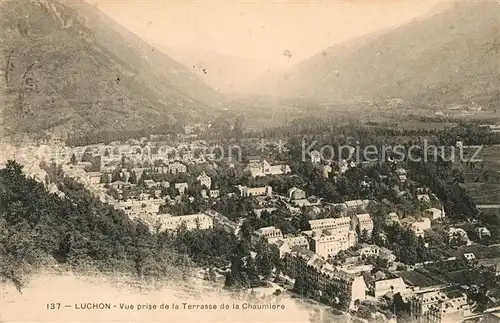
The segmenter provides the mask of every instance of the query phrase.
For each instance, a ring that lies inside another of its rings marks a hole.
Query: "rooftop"
[[[370,214],[366,213],[362,214],[357,214],[356,217],[361,221],[366,221],[371,220],[371,218]]]

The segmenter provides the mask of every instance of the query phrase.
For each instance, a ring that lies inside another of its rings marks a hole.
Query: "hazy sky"
[[[187,52],[196,53],[205,50],[249,58],[286,66],[315,54],[336,43],[374,31],[407,22],[428,12],[436,5],[436,1],[407,1],[403,0],[393,1],[272,1],[171,1],[89,0],[97,5],[100,9],[130,30],[160,49],[173,48]],[[283,53],[287,50],[292,54],[291,58]]]

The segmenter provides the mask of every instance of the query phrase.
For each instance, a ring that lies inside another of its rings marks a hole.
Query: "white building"
[[[485,237],[489,237],[491,236],[491,232],[485,227],[479,227],[475,230],[477,234],[479,239],[483,239]]]
[[[320,163],[321,161],[321,153],[315,150],[313,151],[311,151],[310,154],[311,163],[316,164]]]
[[[313,235],[310,240],[311,241],[310,245],[311,249],[319,255],[325,258],[336,255],[340,251],[349,249],[357,244],[357,236],[356,232],[352,230],[340,232],[336,231],[332,232],[327,230],[323,234]]]
[[[99,172],[90,172],[86,173],[86,176],[90,185],[95,185],[100,184],[101,180],[101,175],[103,175]]]
[[[458,242],[464,243],[468,246],[472,244],[472,242],[469,238],[466,231],[464,229],[460,228],[455,228],[453,227],[449,229],[449,241],[455,240]]]
[[[355,210],[358,208],[366,208],[369,204],[372,201],[368,200],[363,200],[359,199],[357,200],[351,200],[347,201],[344,203],[346,208],[350,210]]]
[[[281,175],[290,173],[292,171],[288,165],[271,165],[265,160],[261,161],[254,161],[250,162],[246,169],[246,170],[250,172],[252,177],[263,177],[269,175]]]
[[[208,189],[212,188],[211,187],[211,180],[210,176],[208,176],[205,172],[201,172],[203,173],[201,174],[197,177],[197,181],[203,186],[204,186]]]
[[[185,194],[188,188],[188,183],[184,182],[182,183],[176,183],[174,184],[174,188],[178,190],[181,195]]]
[[[400,224],[399,217],[396,212],[391,212],[385,216],[385,222],[387,226],[391,226],[396,223]]]
[[[209,190],[209,194],[210,198],[218,198],[220,195],[220,191],[218,190]]]
[[[430,229],[431,227],[431,222],[429,218],[424,218],[420,221],[415,221],[410,223],[409,229],[415,233],[417,237],[423,237],[425,231]]]
[[[317,289],[320,293],[324,292],[328,286],[335,286],[347,301],[350,309],[355,308],[355,302],[366,300],[366,291],[367,287],[365,282],[363,276],[358,273],[349,272],[340,267],[334,267],[321,258],[321,256],[305,248],[295,247],[290,253],[285,256],[284,261],[284,273],[293,278],[300,276],[306,276],[313,285],[313,288]]]
[[[444,209],[440,210],[436,208],[429,208],[424,211],[424,215],[430,218],[431,222],[432,221],[444,218],[445,214],[444,211]]]
[[[418,201],[421,202],[430,202],[430,198],[428,194],[418,194],[417,197]]]
[[[267,186],[252,188],[245,186],[238,185],[237,188],[238,188],[240,192],[240,196],[266,196],[264,195],[271,196],[272,194],[272,188],[271,186]]]
[[[294,187],[288,190],[288,197],[292,200],[298,200],[305,199],[306,197],[306,193],[304,190]]]
[[[441,303],[434,304],[430,307],[428,317],[429,323],[448,323],[463,322],[466,318],[471,313],[470,309],[470,305],[468,304],[466,294],[459,298],[449,299]]]
[[[332,171],[333,170],[331,166],[329,165],[324,165],[322,169],[323,177],[325,178],[329,178],[330,174]]]
[[[360,247],[358,251],[359,255],[363,257],[372,257],[370,256],[376,257],[379,255],[381,247],[380,247],[376,245],[366,244],[362,244],[358,247]]]
[[[373,293],[375,297],[382,297],[388,293],[394,293],[392,294],[400,293],[404,293],[408,287],[400,276],[399,278],[386,279],[373,282]]]
[[[468,260],[469,261],[475,260],[476,258],[474,254],[475,253],[464,253],[463,255],[464,259]]]
[[[149,179],[145,180],[144,179],[144,183],[147,188],[151,188],[159,186],[159,183],[157,183],[153,180]]]
[[[177,161],[174,162],[168,165],[168,169],[169,173],[174,174],[182,173],[186,173],[187,171],[187,166]]]
[[[344,173],[349,169],[349,165],[347,161],[343,159],[341,161],[340,160],[338,165],[339,167],[339,171],[340,173]]]
[[[330,218],[311,220],[308,221],[311,228],[311,230],[315,231],[320,230],[318,231],[329,229],[342,232],[349,231],[351,224],[351,219],[348,217],[341,217],[339,218]]]
[[[280,254],[280,258],[283,258],[287,253],[291,252],[292,248],[297,247],[301,247],[309,249],[309,243],[305,236],[297,236],[295,237],[289,237],[277,240],[273,243],[278,247]]]
[[[466,316],[471,314],[471,308],[468,304],[466,295],[458,291],[447,291],[440,289],[436,290],[428,290],[416,293],[411,300],[411,319],[432,323],[442,323],[463,322]]]
[[[273,226],[269,226],[271,227],[264,227],[259,229],[254,232],[252,238],[252,242],[254,243],[261,239],[262,237],[266,239],[269,243],[273,243],[283,238],[283,234],[282,234],[281,230]]]
[[[177,230],[180,226],[184,224],[187,230],[193,230],[198,228],[202,230],[213,228],[213,218],[205,214],[201,213],[199,214],[195,214],[179,216],[170,216],[164,215],[159,217],[160,230],[164,230],[173,231]]]
[[[407,181],[407,171],[403,168],[398,168],[396,171],[396,173],[401,183],[403,183]]]

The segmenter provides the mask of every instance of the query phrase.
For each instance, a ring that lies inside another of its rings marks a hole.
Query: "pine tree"
[[[108,174],[102,174],[101,176],[100,183],[103,184],[108,184],[109,182],[109,178]]]
[[[241,117],[238,117],[235,122],[233,129],[233,134],[235,138],[237,143],[240,143],[243,135],[243,128],[242,121]]]
[[[271,251],[266,248],[265,248],[258,253],[255,260],[256,267],[259,273],[267,279],[271,276],[273,268],[272,258]]]
[[[137,184],[137,176],[135,172],[133,171],[131,171],[130,174],[129,181],[128,179],[129,183],[133,184]]]
[[[296,277],[294,285],[294,291],[299,294],[302,295],[305,293],[305,284],[304,277],[300,275]]]
[[[123,181],[122,180],[121,174],[119,170],[115,170],[112,175],[111,182]]]
[[[360,236],[359,237],[359,241],[362,243],[367,243],[369,241],[369,237],[368,232],[366,229],[363,229],[361,232]]]

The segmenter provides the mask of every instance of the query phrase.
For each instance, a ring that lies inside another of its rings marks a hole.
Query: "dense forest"
[[[293,139],[298,140],[306,139],[310,141],[317,140],[319,146],[326,144],[349,144],[349,138],[357,140],[361,145],[388,144],[403,139],[412,138],[416,140],[421,139],[432,139],[434,144],[445,145],[454,145],[457,140],[463,141],[464,145],[483,145],[500,144],[500,133],[494,132],[490,128],[480,126],[481,122],[458,119],[428,118],[416,117],[415,121],[434,123],[440,127],[425,126],[414,128],[405,128],[396,123],[389,122],[372,124],[366,124],[358,121],[348,120],[340,123],[328,118],[307,117],[295,120],[289,125],[266,129],[259,133],[247,134],[250,136],[278,138],[287,138],[289,143]]]

